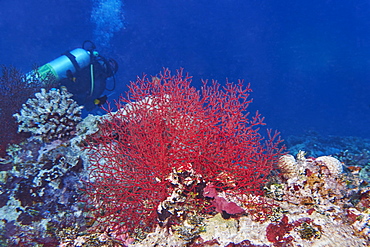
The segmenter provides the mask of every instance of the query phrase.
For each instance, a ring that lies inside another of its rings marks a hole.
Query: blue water
[[[41,65],[54,59],[64,52],[80,46],[85,39],[95,40],[101,53],[118,61],[120,67],[117,76],[117,90],[111,99],[123,92],[128,81],[133,80],[144,72],[153,75],[166,66],[173,70],[182,67],[194,76],[194,85],[200,87],[200,79],[216,79],[220,81],[243,79],[252,84],[254,101],[250,110],[259,110],[265,117],[269,127],[280,130],[284,136],[302,134],[308,131],[315,131],[324,135],[358,136],[370,139],[370,2],[366,1],[322,0],[305,1],[299,0],[272,1],[258,0],[217,0],[213,1],[197,0],[138,0],[97,0],[91,1],[73,0],[13,0],[1,1],[0,16],[0,64],[13,65],[25,72],[31,70],[34,64]]]

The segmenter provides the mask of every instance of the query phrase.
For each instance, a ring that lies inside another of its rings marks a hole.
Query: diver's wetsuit
[[[68,78],[61,80],[61,85],[66,86],[69,92],[73,93],[73,98],[77,101],[79,105],[83,105],[87,111],[93,110],[95,106],[94,101],[96,99],[102,95],[106,87],[106,81],[108,77],[113,76],[106,73],[106,69],[102,64],[97,61],[92,62],[93,73],[91,71],[91,67],[90,65],[78,71],[73,75],[68,75]],[[93,74],[94,80],[91,80],[91,75]]]

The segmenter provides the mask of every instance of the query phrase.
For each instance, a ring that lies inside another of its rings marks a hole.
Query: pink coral
[[[212,198],[212,205],[215,207],[216,211],[224,215],[225,217],[225,213],[230,215],[239,214],[244,212],[244,209],[239,206],[234,202],[231,202],[221,196],[219,196],[215,186],[212,184],[210,184],[205,187],[203,191],[203,195],[206,197]]]
[[[125,224],[128,229],[141,228],[149,229],[156,221],[158,205],[171,194],[173,187],[168,179],[173,169],[180,170],[189,163],[195,173],[200,175],[206,184],[213,183],[218,190],[228,190],[236,193],[259,192],[261,186],[274,167],[278,155],[281,151],[278,147],[280,140],[277,133],[268,132],[268,140],[263,140],[258,127],[264,124],[261,116],[258,112],[252,117],[247,110],[251,101],[248,97],[251,90],[249,85],[245,88],[240,80],[238,84],[228,83],[222,89],[214,80],[210,86],[205,82],[200,92],[190,86],[191,78],[180,70],[173,76],[166,68],[159,76],[149,79],[145,76],[130,84],[128,93],[117,102],[118,112],[109,112],[101,124],[99,133],[91,137],[88,147],[91,155],[91,181],[87,191],[94,204],[97,218],[108,225],[116,227]]]
[[[293,224],[288,223],[288,218],[285,214],[279,223],[270,223],[266,229],[266,234],[268,241],[273,242],[275,247],[276,246],[286,246],[283,244],[285,244],[289,243],[293,241],[293,237],[289,235],[286,235],[294,228]]]

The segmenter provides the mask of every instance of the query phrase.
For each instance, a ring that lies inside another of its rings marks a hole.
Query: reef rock
[[[135,242],[129,246],[246,246],[272,247],[293,246],[301,247],[322,246],[330,247],[341,246],[369,246],[370,220],[369,208],[370,198],[370,187],[364,186],[357,174],[344,174],[342,163],[333,157],[327,156],[305,158],[305,152],[301,151],[296,156],[288,155],[282,156],[279,161],[279,167],[282,172],[282,177],[274,177],[265,187],[265,196],[246,195],[242,198],[234,197],[245,212],[241,214],[235,214],[225,218],[222,213],[212,214],[203,214],[198,211],[197,218],[202,219],[198,223],[198,231],[192,231],[192,237],[186,229],[190,229],[192,226],[187,219],[175,226],[159,227],[153,232],[148,234],[144,240]]]

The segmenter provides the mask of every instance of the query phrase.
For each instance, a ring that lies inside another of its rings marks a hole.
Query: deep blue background
[[[293,134],[297,135],[313,130],[325,135],[352,135],[370,138],[370,1],[320,0],[307,1],[299,0],[272,1],[260,0],[175,0],[129,0],[124,2],[125,29],[115,34],[111,42],[111,47],[98,47],[102,54],[114,58],[119,62],[120,68],[117,78],[119,84],[116,96],[123,91],[128,81],[133,80],[144,72],[150,75],[156,74],[165,66],[173,70],[181,67],[194,76],[194,86],[200,86],[199,79],[216,79],[223,83],[227,77],[231,80],[244,79],[252,85],[254,102],[251,106],[251,110],[259,109],[265,117],[269,127],[279,129],[284,136]],[[10,1],[0,0],[0,64],[13,65],[26,72],[35,64],[41,65],[59,56],[62,52],[79,47],[85,39],[93,39],[94,24],[90,20],[92,5],[91,1],[77,0],[14,0]]]

